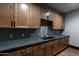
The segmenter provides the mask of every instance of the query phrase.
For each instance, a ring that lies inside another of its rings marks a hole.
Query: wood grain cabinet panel
[[[50,16],[53,21],[52,28],[53,29],[64,29],[64,17],[58,13],[52,13],[54,14],[50,14],[52,15]]]
[[[0,28],[11,28],[11,22],[13,19],[13,4],[9,3],[0,3]]]
[[[18,3],[14,5],[14,15],[15,27],[18,28],[29,28],[29,14],[30,12],[29,9],[30,11],[29,7],[30,7],[28,3],[22,4],[24,3]]]
[[[23,48],[15,51],[9,52],[6,54],[6,56],[32,56],[32,47],[25,47],[27,48]],[[5,53],[3,54],[5,55]]]
[[[62,38],[58,40],[53,41],[53,55],[57,54],[57,53],[66,48],[69,46],[69,38],[67,37],[63,38]]]
[[[14,9],[14,13],[15,11],[14,15],[15,27],[18,28],[39,28],[40,26],[40,7],[36,4],[32,4],[24,3],[26,4],[19,3],[14,5],[15,6]]]
[[[45,47],[45,55],[48,56],[53,55],[53,41],[49,41],[51,42],[46,42]]]
[[[21,55],[24,56],[32,56],[32,47],[27,47],[21,50]]]
[[[41,18],[52,21],[51,15],[47,16],[46,14],[50,12],[52,12],[49,6],[46,5],[45,7],[44,4],[41,8]]]
[[[56,9],[56,11],[52,11],[54,10],[48,6],[44,5],[46,6],[41,6],[41,18],[42,18],[53,21],[53,22],[50,27],[53,29],[64,29],[64,16],[60,13],[58,13]],[[51,14],[47,17],[46,14],[49,13]],[[48,7],[49,7],[49,8],[48,9]]]
[[[30,28],[40,28],[40,18],[41,20],[40,15],[40,7],[36,4],[30,4],[30,23],[29,21],[30,25]]]
[[[21,56],[21,50],[15,50],[17,51],[8,52],[8,55],[11,56]]]
[[[46,6],[42,6],[41,9],[41,18],[46,19],[47,19],[46,15],[45,15],[48,11],[47,7]]]
[[[59,39],[58,42],[58,46],[59,48],[58,49],[59,51],[63,49],[63,39]]]
[[[59,14],[59,18],[60,22],[59,20],[60,25],[60,29],[64,29],[64,24],[65,20],[64,22],[64,16],[60,15]]]
[[[44,50],[42,49],[34,51],[33,52],[33,56],[44,56]]]
[[[41,44],[33,46],[33,56],[44,56],[44,52],[45,54],[44,49],[44,44]]]
[[[51,56],[53,51],[52,47],[51,46],[49,47],[45,47],[45,55],[47,56]]]
[[[69,45],[69,41],[68,37],[66,37],[64,38],[62,44],[63,42],[63,48],[70,46]]]
[[[58,52],[59,47],[58,44],[58,40],[54,40],[56,41],[53,41],[53,55],[57,54]]]

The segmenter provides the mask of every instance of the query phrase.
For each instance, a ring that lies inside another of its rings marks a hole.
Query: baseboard
[[[79,50],[79,47],[73,46],[74,45],[69,45],[69,47]]]

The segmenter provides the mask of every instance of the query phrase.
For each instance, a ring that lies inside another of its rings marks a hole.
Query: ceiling
[[[56,9],[57,9],[63,13],[68,13],[73,11],[79,9],[79,3],[47,3],[47,5],[48,5],[55,8]]]

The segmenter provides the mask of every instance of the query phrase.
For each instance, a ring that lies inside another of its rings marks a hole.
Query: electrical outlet
[[[10,38],[13,38],[13,34],[10,34]]]
[[[22,33],[22,37],[26,36],[24,35],[26,34]]]

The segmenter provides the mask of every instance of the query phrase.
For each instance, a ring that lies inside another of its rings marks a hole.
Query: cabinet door
[[[56,22],[58,29],[64,29],[64,21],[63,23],[64,20],[62,16],[58,14],[57,17],[57,22],[56,20],[57,24]]]
[[[44,56],[44,50],[42,49],[34,51],[33,52],[33,56]]]
[[[51,15],[51,10],[52,9],[48,8],[48,6],[42,6],[41,9],[41,18],[46,19],[52,21],[51,17],[49,17],[51,16],[46,14],[50,13]]]
[[[14,5],[14,15],[15,27],[18,28],[28,28],[29,26],[29,4],[28,3],[22,4],[24,3],[18,3]]]
[[[53,29],[59,29],[59,22],[58,15],[56,13],[54,16],[53,25]]]
[[[64,29],[64,17],[62,15],[58,15],[59,23],[58,21],[59,25],[59,29]]]
[[[47,10],[46,6],[42,6],[41,9],[41,18],[46,19],[47,19],[46,15],[45,14],[47,13],[48,9]]]
[[[63,16],[57,13],[54,13],[52,17],[51,15],[52,21],[53,19],[53,24],[52,28],[55,29],[64,29],[64,20]]]
[[[9,51],[8,56],[21,56],[21,50],[18,50],[10,52]]]
[[[68,47],[69,43],[69,38],[67,37],[65,37],[62,42],[63,44],[63,48],[64,48]]]
[[[44,56],[44,44],[41,44],[33,46],[33,56]]]
[[[69,44],[69,37],[66,37],[66,45],[68,48]]]
[[[58,48],[59,50],[58,44],[58,40],[54,40],[56,41],[53,41],[53,55],[57,54],[59,52]]]
[[[60,51],[64,49],[63,44],[63,40],[65,39],[62,38],[58,40],[58,45],[59,49],[58,50]]]
[[[9,3],[0,3],[0,28],[10,28],[11,26],[11,20],[13,20],[13,4]]]
[[[45,45],[45,55],[48,56],[53,55],[53,42],[51,41],[52,42],[47,42]]]
[[[27,47],[21,50],[21,55],[24,56],[32,56],[32,47]]]
[[[40,7],[36,4],[30,4],[30,28],[40,28]]]
[[[51,46],[49,47],[45,47],[45,55],[47,56],[51,56],[52,54],[52,52],[53,50]]]

